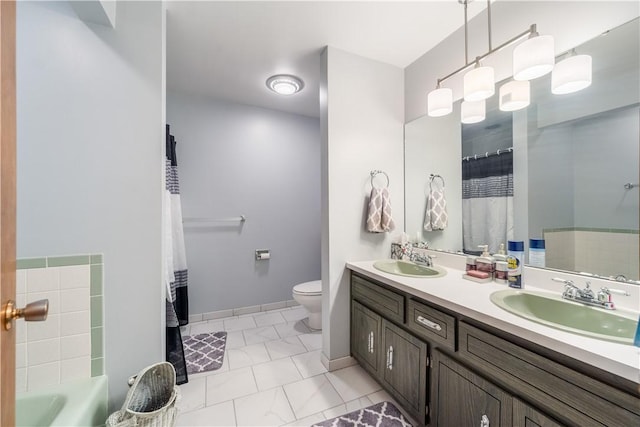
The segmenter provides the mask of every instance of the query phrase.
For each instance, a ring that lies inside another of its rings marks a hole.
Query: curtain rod
[[[510,148],[502,149],[498,149],[497,151],[493,152],[486,152],[483,154],[476,155],[470,156],[463,156],[462,159],[464,161],[476,160],[479,158],[486,158],[491,156],[498,155],[508,152],[512,152],[513,151],[513,147],[508,147]]]

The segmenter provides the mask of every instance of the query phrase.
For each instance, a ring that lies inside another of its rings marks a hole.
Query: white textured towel
[[[366,228],[368,232],[379,233],[392,231],[395,227],[391,212],[390,196],[387,188],[373,188],[369,200]]]
[[[444,192],[444,189],[432,189],[429,194],[427,201],[427,206],[425,216],[424,229],[427,231],[442,230],[446,228],[448,224],[448,217],[446,207],[446,200]]]

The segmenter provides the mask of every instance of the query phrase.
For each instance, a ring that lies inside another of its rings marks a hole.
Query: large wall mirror
[[[591,274],[621,280],[640,280],[639,228],[640,88],[640,20],[634,20],[574,48],[576,53],[591,55],[593,66],[592,85],[582,91],[565,95],[551,95],[551,76],[547,75],[531,82],[531,103],[528,108],[511,113],[499,111],[496,96],[487,101],[487,117],[483,122],[461,126],[459,112],[438,118],[425,116],[405,124],[405,232],[413,238],[428,242],[431,248],[456,252],[474,253],[478,244],[489,244],[491,252],[496,252],[500,243],[512,240],[544,239],[546,247],[545,268]],[[492,199],[480,205],[468,202],[469,182],[479,176],[474,164],[480,158],[490,166],[494,188],[512,187],[512,196],[504,200]],[[443,183],[447,202],[448,224],[443,230],[425,231],[425,213],[429,192]],[[440,175],[443,179],[430,180],[431,174]]]

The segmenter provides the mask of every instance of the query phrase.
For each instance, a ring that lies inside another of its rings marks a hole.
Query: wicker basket
[[[165,361],[146,367],[137,376],[132,378],[133,382],[121,410],[117,411],[110,415],[106,422],[106,427],[174,427],[177,413],[176,403],[180,400],[180,390],[176,385],[176,375],[173,366]]]

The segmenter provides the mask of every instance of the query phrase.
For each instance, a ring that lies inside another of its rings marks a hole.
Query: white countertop
[[[410,294],[504,331],[523,338],[580,361],[640,384],[640,348],[633,346],[604,341],[574,334],[533,322],[510,313],[493,304],[489,297],[493,291],[508,289],[508,287],[494,282],[478,283],[462,279],[463,271],[438,265],[447,271],[447,275],[439,278],[416,278],[393,275],[378,270],[373,267],[374,261],[348,262],[349,269]],[[546,291],[527,284],[526,290]]]

